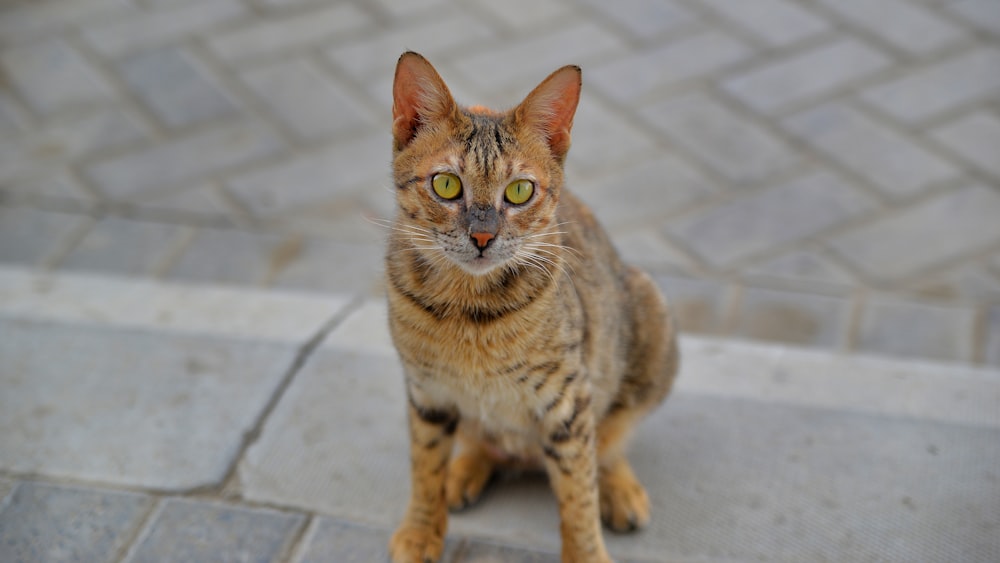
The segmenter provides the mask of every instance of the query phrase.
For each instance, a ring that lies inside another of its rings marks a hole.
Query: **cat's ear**
[[[547,137],[551,151],[560,161],[564,158],[570,146],[570,132],[580,95],[582,80],[580,67],[568,65],[554,72],[535,88],[515,110],[515,114],[519,122],[523,125],[534,128]]]
[[[444,82],[430,63],[422,56],[412,51],[405,53],[399,58],[396,69],[393,88],[393,121],[392,130],[396,150],[401,150],[411,141],[421,126],[450,116],[457,111],[457,106]]]

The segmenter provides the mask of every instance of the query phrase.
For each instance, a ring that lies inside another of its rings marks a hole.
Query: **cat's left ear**
[[[581,90],[582,80],[581,70],[578,66],[568,65],[554,72],[535,88],[515,110],[515,115],[521,124],[534,128],[546,136],[552,153],[562,162],[570,146],[570,133]]]
[[[393,120],[392,131],[396,150],[402,150],[414,137],[421,126],[446,118],[457,111],[457,106],[444,81],[430,63],[423,56],[411,51],[405,53],[398,59],[393,86]]]

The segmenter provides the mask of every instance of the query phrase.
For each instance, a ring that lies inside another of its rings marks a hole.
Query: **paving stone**
[[[1000,149],[1000,118],[991,113],[981,112],[976,112],[940,127],[931,132],[931,137],[946,146],[962,158],[995,177],[1000,178]]]
[[[365,107],[352,96],[337,82],[305,60],[298,59],[252,69],[241,76],[250,87],[285,124],[301,139],[311,141],[331,137],[337,134],[361,130],[372,125],[373,121]]]
[[[313,238],[301,242],[298,246],[293,258],[289,259],[284,267],[273,273],[272,282],[275,286],[284,288],[305,289],[346,294],[355,294],[362,293],[376,296],[384,290],[381,284],[385,250],[384,244],[361,245]]]
[[[876,298],[868,301],[863,309],[857,344],[858,349],[865,352],[906,357],[917,357],[948,361],[970,361],[972,353],[972,334],[974,329],[975,311],[971,308],[941,306]]]
[[[822,231],[867,212],[874,207],[869,199],[856,189],[830,173],[820,172],[801,177],[773,188],[756,192],[732,201],[674,221],[667,226],[667,231],[679,238],[707,262],[717,267],[724,268],[756,254]]]
[[[8,563],[40,561],[56,563],[67,562],[113,561],[140,524],[143,516],[153,503],[148,496],[130,493],[90,490],[28,482],[20,482],[8,504],[0,510],[0,559]]]
[[[837,349],[844,345],[851,314],[851,303],[849,299],[806,293],[748,287],[743,290],[733,331],[736,335],[756,339],[802,345]]]
[[[15,485],[15,482],[6,479],[0,478],[0,512],[2,512],[2,507],[6,505],[5,501],[7,500],[8,495],[13,489]]]
[[[389,132],[367,135],[334,145],[317,152],[302,154],[290,160],[235,177],[226,183],[229,192],[257,216],[267,216],[350,194],[356,189],[376,190],[389,184],[390,139]]]
[[[0,91],[0,133],[8,134],[12,134],[25,131],[27,128],[25,116],[25,112],[19,108],[19,104],[9,92],[5,91]]]
[[[911,196],[937,184],[958,178],[961,173],[955,167],[921,147],[905,136],[877,123],[858,111],[848,106],[834,103],[806,111],[783,120],[784,127],[826,155],[870,181],[891,198]]]
[[[91,203],[94,199],[92,195],[80,186],[79,182],[67,171],[53,167],[53,172],[46,174],[44,173],[19,180],[8,181],[0,185],[0,195],[5,195],[16,201],[37,202],[41,200],[57,199],[67,201],[74,201],[84,205]]]
[[[670,275],[655,274],[654,279],[668,301],[671,312],[681,331],[686,334],[718,334],[724,332],[727,319],[727,286],[714,280],[683,277]]]
[[[443,9],[447,8],[449,4],[449,0],[415,0],[407,2],[398,2],[391,0],[374,0],[374,4],[377,4],[379,9],[394,19],[406,20],[411,17],[426,13],[432,12],[437,9]]]
[[[831,246],[853,265],[874,278],[888,281],[897,280],[991,243],[1000,242],[1000,222],[995,221],[1000,214],[1000,194],[985,186],[971,185],[921,202],[899,210],[873,222],[833,238],[830,242]]]
[[[389,560],[388,543],[392,533],[389,529],[372,527],[321,517],[310,536],[305,540],[309,543],[296,563],[322,563],[335,561],[339,563],[366,563]]]
[[[331,61],[351,75],[363,81],[393,76],[393,70],[400,55],[407,50],[417,51],[436,64],[436,56],[453,53],[466,46],[491,39],[496,34],[480,21],[457,11],[448,10],[437,17],[425,21],[413,22],[379,33],[372,33],[367,37],[332,47],[325,52]]]
[[[69,242],[69,238],[81,229],[89,220],[84,216],[54,211],[47,211],[26,207],[5,207],[0,207],[0,261],[22,263],[27,265],[40,266],[44,264]]]
[[[0,397],[0,423],[6,429],[0,437],[0,470],[170,490],[181,490],[220,483],[238,452],[245,432],[249,431],[292,361],[296,351],[294,346],[255,340],[234,340],[198,332],[178,333],[90,323],[76,324],[0,318],[0,357],[21,369],[0,373],[4,393]],[[101,305],[90,311],[90,317],[100,319]]]
[[[73,163],[86,156],[99,152],[141,142],[147,136],[129,116],[116,109],[98,111],[59,120],[32,130],[24,134],[0,138],[0,182],[11,182],[36,176],[46,176],[59,166]]]
[[[349,31],[371,25],[371,19],[355,6],[348,4],[339,4],[333,6],[285,16],[269,18],[245,27],[213,35],[208,42],[210,49],[219,57],[229,62],[235,62],[260,56],[321,43]]]
[[[83,35],[90,45],[102,54],[111,57],[119,56],[132,49],[168,43],[193,34],[206,31],[221,23],[236,19],[246,14],[246,8],[236,0],[208,0],[186,4],[182,4],[174,9],[142,12],[124,17],[119,17],[88,26],[83,29]]]
[[[653,227],[637,230],[618,232],[612,231],[611,235],[614,245],[623,259],[628,263],[638,265],[643,268],[649,268],[657,270],[666,270],[682,272],[693,271],[695,268],[691,259],[682,252],[669,244],[658,234]]]
[[[972,25],[993,33],[1000,36],[1000,7],[994,0],[957,0],[948,4],[946,9],[956,14]]]
[[[615,60],[584,69],[585,84],[592,85],[606,95],[622,103],[632,103],[645,98],[663,88],[689,80],[705,76],[748,58],[753,53],[749,47],[730,36],[714,31],[707,31],[682,38],[655,48],[637,50]]]
[[[166,255],[182,232],[182,228],[176,225],[159,224],[116,217],[106,217],[93,225],[84,237],[57,266],[61,268],[98,271],[127,275],[148,275],[154,273],[153,268],[165,259]]]
[[[1000,368],[1000,307],[994,307],[990,309],[987,319],[986,339],[985,350],[985,362],[991,366]]]
[[[513,547],[480,542],[467,542],[460,551],[455,563],[557,563],[561,560],[557,553],[547,553]]]
[[[304,515],[265,509],[252,509],[215,503],[174,498],[164,501],[150,526],[149,531],[128,560],[130,563],[155,562],[197,563],[202,562],[278,562],[289,548],[295,533],[305,520]]]
[[[940,301],[945,300],[985,303],[1000,303],[1000,279],[991,272],[987,265],[980,264],[973,262],[972,264],[957,268],[950,269],[941,276],[925,281],[916,287],[917,294]]]
[[[627,0],[617,2],[613,5],[599,0],[584,0],[587,4],[600,13],[603,19],[610,20],[625,28],[631,36],[643,39],[651,39],[686,27],[697,21],[694,15],[674,0]]]
[[[606,226],[633,225],[651,219],[657,219],[718,193],[718,189],[699,172],[679,159],[668,154],[663,154],[598,174],[570,173],[568,179],[572,192],[583,198]]]
[[[594,170],[606,169],[624,160],[632,159],[635,155],[646,151],[656,144],[654,139],[638,128],[633,126],[597,98],[592,96],[581,98],[574,120],[572,134],[572,146],[568,158],[572,160],[578,168]]]
[[[234,125],[216,128],[186,136],[94,163],[85,168],[85,174],[107,195],[115,199],[124,199],[154,190],[175,187],[180,184],[198,182],[203,176],[246,164],[279,151],[283,148],[283,143],[278,137],[255,121],[249,120]]]
[[[856,284],[852,277],[839,266],[818,252],[807,250],[794,250],[778,257],[750,267],[744,270],[749,277],[759,279],[775,279],[799,282],[823,288],[843,289]]]
[[[706,5],[725,18],[750,31],[771,46],[782,46],[794,43],[814,35],[828,31],[831,27],[824,20],[796,4],[787,0],[743,0],[736,2],[725,0],[701,0],[701,4]]]
[[[704,95],[681,95],[641,109],[639,114],[652,125],[667,134],[671,140],[696,154],[711,167],[738,185],[755,182],[789,168],[795,164],[799,158],[788,145],[755,123],[744,118],[717,102]]]
[[[846,88],[852,83],[877,73],[890,65],[890,59],[880,52],[855,39],[843,39],[802,52],[796,52],[790,56],[725,80],[721,83],[725,90],[757,111],[772,114],[784,108]]]
[[[179,211],[186,213],[202,215],[232,216],[234,212],[217,187],[211,184],[197,185],[187,189],[158,193],[150,193],[148,198],[137,199],[133,204],[144,209],[173,212]]]
[[[293,252],[297,245],[294,239],[273,234],[221,229],[201,228],[178,260],[170,267],[166,274],[167,279],[250,285],[257,285],[272,277],[286,263],[288,252]]]
[[[560,1],[537,2],[533,0],[508,0],[501,4],[491,0],[472,0],[476,7],[491,16],[491,20],[503,22],[506,26],[516,32],[521,32],[525,27],[536,26],[540,27],[549,24],[562,22],[572,18],[575,7]]]
[[[163,47],[133,54],[120,61],[117,66],[123,80],[167,127],[178,128],[208,120],[234,114],[238,109],[227,95],[219,82],[189,51],[175,47]]]
[[[1000,91],[1000,49],[990,47],[971,50],[939,62],[915,69],[903,76],[865,90],[861,96],[864,100],[886,114],[906,123],[917,123],[968,103],[995,98]]]
[[[608,31],[589,21],[565,25],[549,33],[529,35],[516,41],[506,42],[492,49],[460,58],[453,65],[471,82],[485,92],[493,92],[511,96],[511,99],[519,99],[550,73],[567,64],[586,65],[587,61],[598,56],[620,54],[626,51],[624,42]]]
[[[40,37],[62,31],[68,31],[72,26],[94,20],[139,12],[134,6],[125,0],[70,0],[58,2],[5,3],[0,8],[0,43],[7,45],[27,41],[37,41]]]
[[[0,68],[4,71],[14,89],[20,93],[23,100],[36,112],[46,114],[76,104],[106,101],[113,98],[113,91],[95,69],[72,47],[62,39],[52,39],[46,41],[13,47],[0,52]]]
[[[934,14],[931,10],[916,3],[903,0],[820,0],[823,5],[855,25],[863,28],[894,46],[909,53],[924,54],[945,48],[966,37],[963,29]]]

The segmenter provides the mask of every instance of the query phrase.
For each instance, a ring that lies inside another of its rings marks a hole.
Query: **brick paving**
[[[372,221],[392,215],[388,176],[391,71],[401,50],[416,49],[434,61],[460,101],[510,106],[556,66],[574,62],[584,68],[585,86],[568,165],[570,186],[592,204],[627,257],[651,270],[670,295],[687,331],[976,364],[1000,365],[1000,3],[991,0],[660,0],[531,2],[342,0],[51,0],[2,3],[0,12],[0,261],[45,269],[99,271],[130,276],[379,295],[382,229]]]

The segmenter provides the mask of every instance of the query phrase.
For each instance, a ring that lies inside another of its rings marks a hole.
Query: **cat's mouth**
[[[458,265],[467,272],[474,275],[483,275],[488,273],[503,264],[505,260],[498,259],[485,253],[463,260],[457,261]]]

